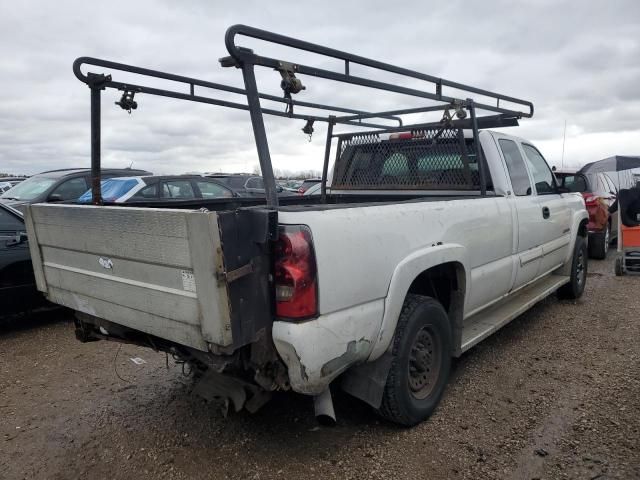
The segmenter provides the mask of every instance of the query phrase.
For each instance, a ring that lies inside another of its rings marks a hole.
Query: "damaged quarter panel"
[[[277,321],[273,324],[273,340],[279,354],[288,367],[291,386],[293,390],[303,394],[316,395],[324,391],[332,380],[354,363],[362,362],[369,356],[380,325],[384,305],[382,299],[321,316],[317,319],[300,323]]]

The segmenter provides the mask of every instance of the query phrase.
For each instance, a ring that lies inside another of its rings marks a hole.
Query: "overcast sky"
[[[32,174],[47,169],[89,165],[89,89],[75,78],[70,67],[77,56],[93,56],[239,86],[243,86],[239,70],[221,68],[216,60],[226,54],[223,38],[228,25],[244,23],[532,101],[537,109],[533,119],[526,119],[508,132],[531,139],[553,165],[560,166],[565,119],[567,124],[564,166],[577,165],[616,154],[640,155],[640,1],[494,1],[314,2],[310,8],[296,8],[307,2],[253,1],[115,1],[103,2],[2,1],[0,5],[0,171]],[[247,112],[142,95],[138,95],[139,109],[130,115],[113,105],[120,95],[110,89],[103,94],[103,165],[116,167],[132,165],[159,173],[182,173],[188,171],[252,170],[258,162]],[[318,124],[311,143],[300,130],[304,122],[266,118],[274,167],[293,170],[320,169],[324,144],[324,127]],[[296,98],[374,110],[415,105],[411,100],[302,77],[307,89]],[[246,40],[237,43],[279,58],[339,69],[339,64]],[[262,69],[258,77],[260,91],[281,95],[278,73]],[[134,79],[116,73],[114,80]]]

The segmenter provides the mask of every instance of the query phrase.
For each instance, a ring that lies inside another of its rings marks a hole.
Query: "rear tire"
[[[604,232],[598,233],[593,234],[589,239],[589,256],[592,258],[601,260],[606,258],[606,257],[611,239],[610,236],[610,226],[607,222]]]
[[[623,276],[624,272],[622,262],[622,257],[618,256],[615,261],[615,275],[618,276]]]
[[[449,376],[451,361],[451,330],[447,313],[440,303],[431,297],[409,294],[405,300],[397,325],[393,343],[392,363],[387,379],[379,412],[383,417],[395,423],[405,426],[412,426],[428,418],[436,408],[445,389]]]
[[[577,236],[572,259],[570,281],[558,289],[558,296],[563,299],[570,299],[574,300],[580,298],[583,294],[586,283],[588,267],[588,261],[587,248],[583,237]]]

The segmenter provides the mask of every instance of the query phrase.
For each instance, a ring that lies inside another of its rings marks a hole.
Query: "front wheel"
[[[440,303],[431,297],[409,294],[404,303],[396,329],[392,352],[393,360],[387,379],[379,412],[386,419],[404,426],[412,426],[428,418],[436,408],[447,384],[451,362],[451,330],[447,313]]]
[[[588,261],[587,249],[584,238],[578,235],[574,248],[571,269],[570,281],[558,290],[558,297],[565,299],[577,299],[581,297],[584,291],[587,277]]]

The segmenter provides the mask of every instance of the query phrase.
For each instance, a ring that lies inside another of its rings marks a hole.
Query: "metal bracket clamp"
[[[247,264],[234,270],[230,271],[220,271],[216,273],[217,280],[221,283],[230,283],[249,274],[253,273],[254,269],[253,260]]]
[[[296,94],[303,90],[307,89],[295,75],[296,70],[297,72],[297,66],[289,62],[279,61],[276,69],[281,75],[282,79],[280,85],[284,93],[284,97],[289,101],[286,112],[293,116],[293,109],[292,94]]]
[[[111,75],[97,74],[89,72],[87,74],[87,78],[86,82],[90,89],[95,89],[104,90],[107,83],[111,82],[112,78]]]

